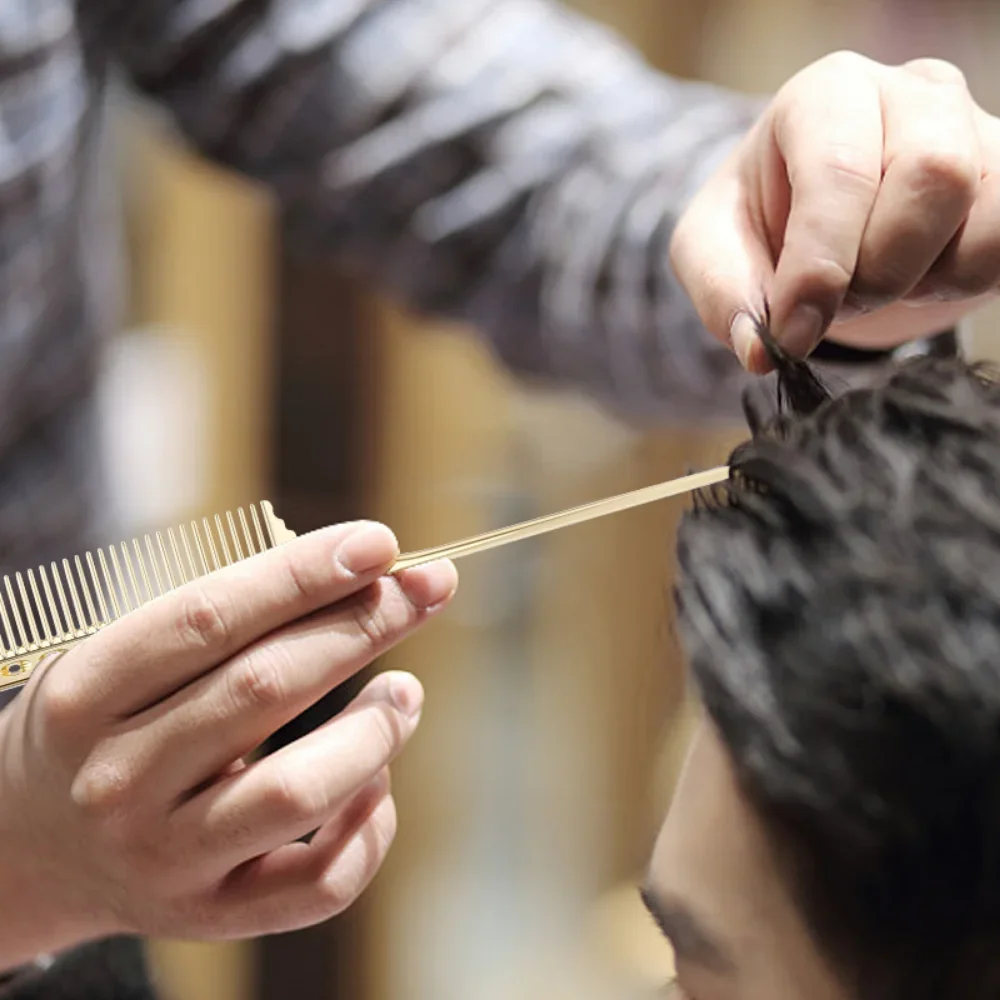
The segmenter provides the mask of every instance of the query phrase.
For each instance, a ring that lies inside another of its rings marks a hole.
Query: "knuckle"
[[[830,53],[821,59],[815,64],[818,69],[830,72],[837,76],[846,75],[852,75],[863,69],[867,70],[872,64],[868,58],[855,51],[843,49]]]
[[[316,579],[311,579],[309,574],[305,572],[304,567],[290,553],[285,552],[283,562],[283,569],[293,601],[301,603],[312,603],[317,596],[318,587]]]
[[[247,652],[226,672],[230,699],[239,711],[249,708],[256,711],[272,711],[285,705],[288,695],[284,676],[290,665],[287,656],[280,651],[280,647],[261,646]]]
[[[962,268],[954,270],[943,270],[931,273],[919,287],[920,299],[931,301],[954,301],[981,296],[996,290],[1000,281],[1000,275],[990,270],[983,269],[979,270]]]
[[[185,598],[178,615],[177,630],[185,646],[191,646],[197,648],[216,648],[224,646],[229,642],[230,632],[225,613],[218,601],[206,587],[195,587]]]
[[[379,864],[391,847],[397,831],[397,816],[394,799],[389,794],[369,818],[367,826],[372,832],[377,852],[377,857]]]
[[[71,732],[78,729],[86,710],[85,703],[78,685],[70,671],[52,672],[44,677],[37,693],[37,701],[38,707],[47,727],[53,730]]]
[[[406,734],[394,710],[384,703],[377,702],[367,706],[360,712],[359,721],[363,720],[361,728],[359,743],[365,747],[365,757],[383,766],[388,764],[397,754],[405,742]]]
[[[870,314],[891,304],[900,298],[906,287],[905,283],[900,281],[894,282],[884,276],[879,278],[856,283],[849,294],[845,299],[845,304],[861,314]]]
[[[903,169],[909,185],[918,191],[939,194],[971,202],[979,186],[981,175],[977,165],[968,157],[960,153],[939,149],[926,148],[913,155]]]
[[[75,776],[70,787],[70,797],[76,809],[89,818],[103,820],[120,815],[131,803],[134,792],[132,777],[122,760],[115,761],[85,762]]]
[[[885,307],[904,295],[912,286],[913,278],[907,269],[884,264],[879,267],[870,266],[863,269],[856,277],[851,288],[850,298],[851,304],[859,306],[869,311],[873,311]]]
[[[909,61],[902,67],[904,71],[917,75],[931,83],[949,86],[956,86],[967,90],[967,79],[962,70],[954,64],[943,59],[928,57]]]
[[[824,256],[814,256],[802,268],[796,276],[794,283],[796,300],[814,303],[825,315],[833,316],[841,300],[854,279],[854,272],[840,260]]]
[[[830,148],[826,153],[823,164],[824,169],[840,187],[846,187],[868,197],[873,197],[877,193],[881,183],[881,176],[871,166],[865,155],[865,150],[838,144]]]
[[[855,80],[863,75],[870,75],[876,64],[859,53],[846,49],[832,52],[814,61],[795,74],[778,92],[776,102],[779,107],[790,108],[800,103],[803,98],[811,105],[811,98],[826,92],[843,80]]]
[[[325,917],[337,916],[349,908],[362,892],[355,885],[353,879],[346,878],[339,872],[326,873],[317,883],[318,910]]]
[[[281,823],[291,825],[312,822],[325,813],[327,804],[316,784],[307,776],[281,765],[274,767],[270,781],[263,793],[265,809]]]
[[[356,630],[369,648],[371,655],[375,655],[389,644],[396,630],[390,624],[380,597],[381,590],[377,586],[367,588],[351,602],[351,612]]]
[[[316,886],[320,907],[328,916],[335,916],[349,908],[362,893],[367,885],[381,866],[392,845],[397,829],[397,821],[395,807],[391,797],[387,799],[363,824],[352,839],[361,846],[356,856],[351,858],[338,857],[324,873]]]

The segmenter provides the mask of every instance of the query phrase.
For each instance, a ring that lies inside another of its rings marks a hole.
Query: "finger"
[[[341,913],[360,897],[382,865],[396,832],[397,821],[394,801],[386,789],[372,807],[365,802],[366,792],[357,810],[360,821],[345,839],[345,830],[351,823],[337,818],[320,830],[310,843],[289,844],[250,862],[234,872],[222,883],[213,900],[212,936],[245,937],[291,931],[316,924]],[[371,797],[379,795],[377,784]]]
[[[387,673],[375,678],[345,712],[313,732],[229,778],[222,779],[180,806],[171,817],[168,825],[175,843],[191,844],[192,865],[218,877],[242,863],[275,849],[321,827],[393,760],[418,726],[424,696],[418,682],[407,674]]]
[[[709,332],[724,343],[730,344],[746,368],[754,363],[748,352],[756,339],[751,315],[763,316],[765,306],[764,291],[773,272],[773,263],[765,232],[752,216],[746,197],[747,186],[754,183],[746,178],[741,164],[755,155],[748,151],[764,141],[757,126],[723,170],[691,202],[676,228],[671,240],[670,261],[673,270]]]
[[[387,766],[335,816],[318,829],[310,839],[310,845],[318,848],[330,857],[335,856],[341,852],[384,799],[391,797],[391,770]]]
[[[44,701],[63,722],[85,725],[89,720],[130,716],[161,700],[269,632],[361,590],[387,571],[399,553],[395,538],[386,527],[365,522],[331,527],[299,538],[177,589],[99,632],[67,656],[44,677]]]
[[[883,130],[879,86],[867,60],[852,56],[830,58],[813,67],[774,115],[774,138],[786,166],[791,192],[790,212],[770,294],[772,327],[777,339],[790,354],[804,357],[812,350],[835,317],[853,279],[861,244],[879,189],[883,164]]]
[[[106,743],[106,754],[126,763],[132,782],[154,790],[164,803],[171,803],[213,777],[230,761],[245,756],[291,720],[443,609],[455,591],[457,577],[452,563],[443,562],[407,571],[396,578],[383,578],[332,608],[271,634],[153,708],[130,719],[128,729]]]
[[[849,299],[851,305],[867,309],[880,308],[912,291],[950,243],[976,202],[984,166],[972,101],[961,73],[949,64],[923,59],[899,73],[888,74],[884,85],[885,173],[862,244]]]
[[[922,279],[907,297],[909,302],[950,301],[971,299],[1000,289],[1000,174],[986,179],[981,186],[979,197],[966,223]]]
[[[926,275],[907,298],[911,301],[954,301],[997,291],[1000,287],[1000,121],[976,108],[977,124],[985,162],[984,173],[975,202],[964,224]]]
[[[883,350],[895,347],[907,342],[929,337],[954,328],[962,319],[989,301],[989,297],[982,296],[959,301],[931,302],[916,308],[902,301],[886,307],[878,312],[865,314],[836,324],[829,330],[828,339],[839,344],[864,350]]]

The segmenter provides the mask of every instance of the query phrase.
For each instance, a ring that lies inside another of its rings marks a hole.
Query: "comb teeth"
[[[82,639],[180,585],[276,546],[275,535],[284,538],[283,524],[275,519],[269,503],[249,505],[249,519],[243,508],[184,526],[102,549],[33,570],[4,577],[0,589],[0,681],[31,670],[27,665],[6,663]]]

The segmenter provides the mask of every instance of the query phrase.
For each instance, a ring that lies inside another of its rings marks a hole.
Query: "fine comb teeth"
[[[208,518],[115,545],[33,570],[4,577],[0,586],[0,691],[25,684],[36,666],[45,657],[64,652],[117,619],[182,584],[272,548],[295,536],[274,513],[270,503],[256,505]]]

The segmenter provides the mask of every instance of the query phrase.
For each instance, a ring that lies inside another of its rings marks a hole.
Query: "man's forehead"
[[[712,728],[703,723],[694,735],[669,811],[656,844],[645,885],[650,896],[673,909],[693,911],[699,924],[712,928],[717,936],[725,936],[729,923],[738,924],[750,898],[771,891],[769,880],[770,869],[765,848],[750,825],[753,820],[738,791],[725,750]]]
[[[739,791],[729,757],[720,738],[710,724],[702,722],[693,734],[667,817],[657,843],[652,873],[656,877],[658,855],[682,852],[688,863],[685,868],[702,862],[710,869],[744,863],[759,863],[766,852],[765,841],[759,836],[754,817]],[[671,886],[656,885],[660,888],[670,889],[675,879],[671,877]],[[667,873],[679,877],[679,872]]]

